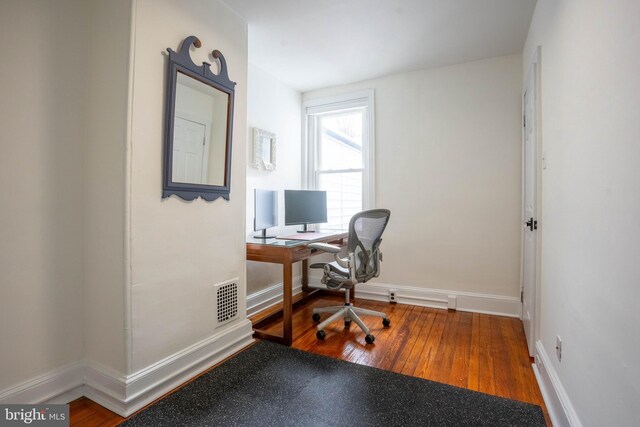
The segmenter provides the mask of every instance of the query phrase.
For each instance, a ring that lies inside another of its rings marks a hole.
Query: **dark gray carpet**
[[[541,407],[438,383],[304,352],[268,342],[260,342],[241,353],[123,423],[122,426],[376,426],[545,426]]]

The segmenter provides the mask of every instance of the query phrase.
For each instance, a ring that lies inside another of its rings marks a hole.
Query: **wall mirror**
[[[219,72],[215,75],[211,70],[211,64],[205,62],[197,66],[191,59],[189,51],[192,46],[199,48],[202,44],[196,36],[190,36],[183,41],[177,53],[169,48],[166,100],[166,118],[163,183],[163,199],[174,194],[185,200],[192,200],[200,197],[209,201],[222,197],[229,200],[230,187],[233,114],[235,83],[229,79],[226,62],[223,55],[217,50],[212,51],[212,58],[219,61]]]
[[[253,137],[253,157],[252,166],[256,168],[264,167],[267,170],[276,170],[276,134],[258,128],[254,128]]]

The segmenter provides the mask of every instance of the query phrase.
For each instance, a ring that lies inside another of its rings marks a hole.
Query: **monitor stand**
[[[265,240],[271,238],[276,238],[276,236],[274,235],[266,235],[266,229],[262,229],[261,234],[255,235],[252,237]]]
[[[314,233],[317,231],[313,230],[308,230],[308,225],[306,222],[304,225],[303,223],[303,228],[304,229],[296,231],[299,233]]]

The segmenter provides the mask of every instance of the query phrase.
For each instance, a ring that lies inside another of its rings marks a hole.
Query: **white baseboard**
[[[536,362],[533,367],[549,415],[554,426],[559,427],[581,427],[582,425],[554,368],[541,342],[537,340],[535,358]]]
[[[247,296],[247,317],[250,317],[257,313],[282,301],[283,297],[283,285],[282,282],[251,294]],[[301,284],[302,280],[301,276],[293,277],[293,296],[301,292]]]
[[[253,342],[252,336],[253,332],[251,322],[246,319],[242,319],[213,335],[158,362],[135,373],[125,377],[117,375],[93,365],[87,367],[85,391],[87,397],[124,417],[128,416],[180,385]]]
[[[127,377],[127,399],[128,415],[134,412],[173,389],[244,348],[252,343],[253,328],[251,322],[245,318],[226,328],[216,334],[132,375]]]
[[[214,365],[253,342],[252,336],[253,332],[251,322],[245,318],[224,328],[217,333],[154,364],[128,376],[123,375],[91,361],[79,361],[55,370],[0,392],[0,404],[19,403],[27,404],[48,403],[67,403],[84,395],[90,399],[124,417],[128,416]]]
[[[127,413],[126,396],[126,376],[92,361],[87,361],[85,368],[85,376],[84,395],[95,402],[112,411],[120,415]]]
[[[521,318],[522,306],[519,298],[494,295],[414,287],[401,285],[394,285],[370,282],[363,284],[357,284],[356,289],[357,298],[389,302],[388,294],[391,289],[396,290],[397,303],[436,308],[449,309]],[[282,282],[247,296],[247,316],[249,317],[261,311],[282,301]],[[311,275],[309,279],[310,286],[316,288],[326,288],[320,282],[321,276]],[[293,294],[301,293],[301,276],[293,279]]]
[[[370,283],[357,284],[355,288],[357,298],[389,302],[389,290],[395,290],[397,303],[444,309],[454,309],[462,311],[490,314],[521,318],[522,306],[519,298],[496,295],[462,292],[397,285]],[[318,277],[309,277],[313,287],[321,287]]]
[[[70,397],[72,400],[81,396],[83,381],[83,377],[84,365],[82,361],[78,361],[53,370],[29,380],[8,388],[0,392],[0,404],[14,404],[23,403],[38,404],[46,402],[55,403],[64,403],[63,400]]]

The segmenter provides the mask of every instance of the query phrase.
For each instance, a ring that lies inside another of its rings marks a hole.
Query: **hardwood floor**
[[[374,345],[366,345],[363,332],[354,324],[347,331],[339,320],[325,329],[327,335],[324,341],[319,341],[315,335],[315,324],[311,319],[312,307],[342,304],[342,299],[334,297],[322,297],[303,304],[295,309],[293,319],[294,341],[292,347],[310,352],[448,384],[494,395],[539,405],[543,408],[548,425],[551,424],[533,372],[527,350],[522,321],[513,318],[473,313],[457,312],[406,305],[385,303],[360,299],[355,302],[357,306],[386,312],[391,321],[390,328],[384,328],[379,318],[362,317],[376,337]],[[81,398],[71,403],[71,426],[113,426],[125,420],[86,398]],[[263,329],[278,331],[281,325],[276,320]]]

